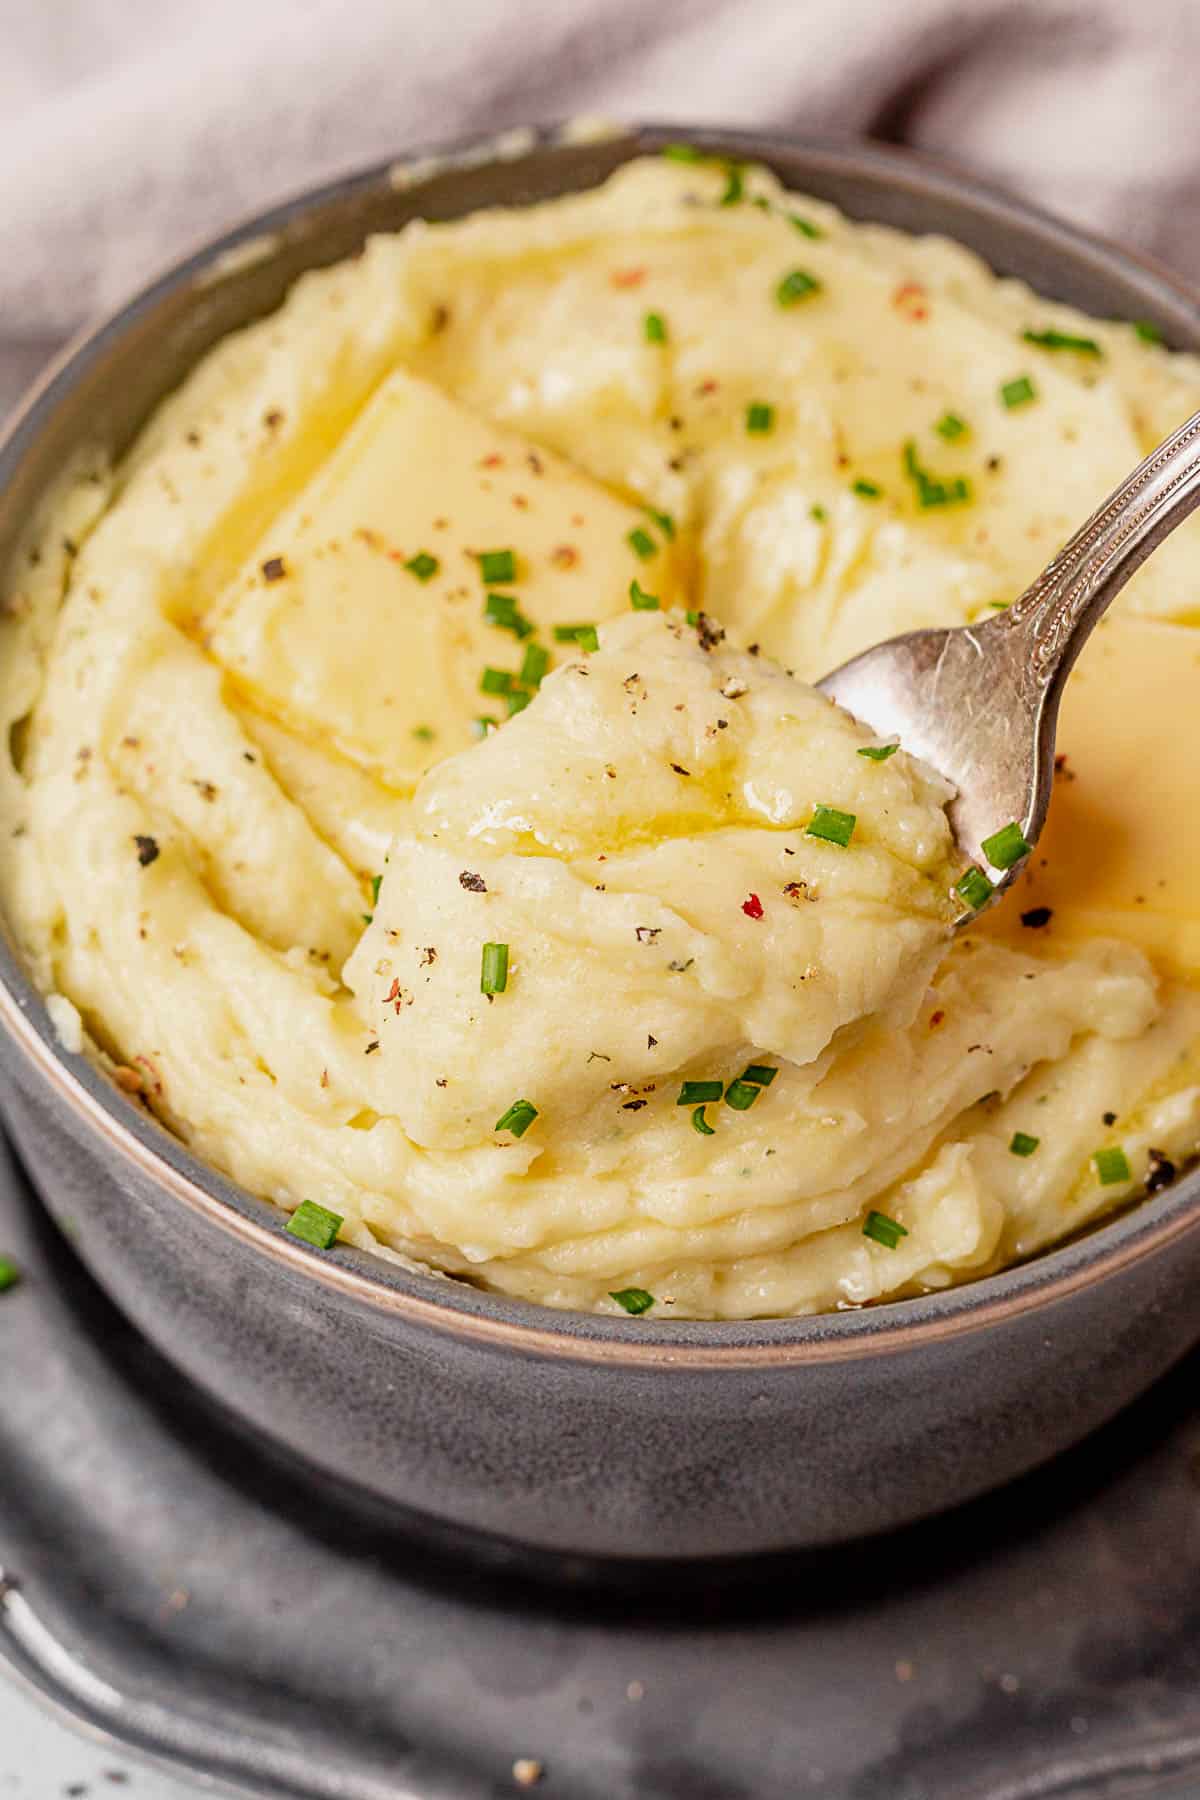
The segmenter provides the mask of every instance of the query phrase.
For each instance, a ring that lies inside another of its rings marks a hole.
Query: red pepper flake
[[[480,466],[487,468],[494,468],[503,466],[504,460],[503,456],[497,452],[493,452],[481,459]]]
[[[394,978],[390,988],[385,997],[385,1003],[391,1003],[397,1016],[401,1013],[402,1008],[406,1001],[405,993],[398,978]]]
[[[423,967],[432,965],[436,961],[437,955],[436,947],[429,946],[422,949],[418,959],[418,964]]]
[[[652,943],[661,933],[662,928],[652,928],[645,926],[638,926],[634,929],[638,943]]]
[[[1054,763],[1054,773],[1056,777],[1060,777],[1068,782],[1076,779],[1076,772],[1068,766],[1068,753],[1060,753],[1055,756]]]
[[[564,544],[556,547],[551,554],[551,561],[554,566],[564,569],[574,568],[580,560],[580,552],[573,546]]]
[[[149,1058],[144,1055],[135,1055],[132,1059],[133,1065],[140,1065],[146,1072],[146,1079],[143,1083],[144,1086],[148,1084],[150,1088],[157,1096],[161,1097],[163,1093],[163,1085],[156,1068]]]
[[[320,1081],[320,1086],[325,1089],[329,1088],[330,1082],[328,1068],[322,1070]]]
[[[487,891],[486,883],[481,875],[465,870],[460,873],[458,878],[461,886],[468,891],[482,893]]]
[[[271,407],[264,415],[264,425],[270,430],[276,430],[284,421],[284,412],[279,407]]]
[[[756,920],[763,918],[764,910],[761,900],[757,894],[752,892],[742,904],[742,910],[745,915]]]
[[[914,322],[922,322],[928,318],[927,291],[922,284],[914,281],[908,281],[901,284],[892,295],[892,305],[906,317]]]
[[[610,277],[611,283],[614,287],[621,289],[628,289],[640,286],[645,281],[647,270],[643,267],[636,267],[627,269],[613,271]]]
[[[282,556],[275,556],[267,559],[261,564],[261,572],[265,581],[269,583],[283,579],[286,575],[286,566]]]
[[[931,1014],[929,1022],[931,1029],[937,1028],[945,1020],[945,1012],[941,1008]]]

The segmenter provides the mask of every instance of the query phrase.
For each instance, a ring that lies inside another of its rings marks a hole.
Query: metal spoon
[[[958,790],[947,814],[966,863],[975,864],[998,893],[1010,882],[1044,827],[1051,792],[1057,719],[1064,682],[1090,633],[1140,564],[1200,503],[1200,414],[1195,414],[1153,451],[1111,495],[1017,600],[985,621],[955,628],[921,630],[889,639],[836,669],[818,684],[827,695],[882,736],[891,736],[946,777]],[[958,891],[974,909],[992,897],[978,876],[968,875]]]

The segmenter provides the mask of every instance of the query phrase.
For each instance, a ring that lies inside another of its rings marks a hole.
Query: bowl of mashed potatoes
[[[1138,456],[1200,404],[1197,303],[1164,273],[896,152],[650,130],[533,133],[373,171],[260,218],[167,276],[52,370],[0,450],[0,694],[5,1116],[38,1188],[99,1278],[151,1340],[269,1436],[398,1505],[466,1528],[595,1555],[714,1555],[847,1538],[957,1502],[1044,1459],[1111,1415],[1193,1343],[1200,1134],[1200,921],[1190,804],[1200,655],[1200,527],[1185,527],[1136,577],[1069,684],[1049,829],[1015,888],[967,929],[944,780],[815,691],[823,672],[897,631],[980,619],[1011,600]]]

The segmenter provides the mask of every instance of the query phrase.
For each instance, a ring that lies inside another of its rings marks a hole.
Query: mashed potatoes
[[[594,193],[376,240],[357,262],[305,277],[276,316],[225,341],[158,412],[120,469],[74,469],[6,580],[0,677],[9,752],[0,794],[12,839],[3,900],[40,983],[125,1090],[138,1093],[200,1153],[290,1210],[311,1199],[343,1216],[345,1239],[551,1305],[726,1318],[805,1312],[948,1284],[1045,1245],[1193,1156],[1200,1141],[1200,950],[1193,863],[1171,770],[1132,814],[1128,794],[1154,761],[1164,688],[1192,731],[1198,536],[1183,530],[1144,568],[1072,682],[1061,735],[1066,758],[1042,852],[996,916],[953,938],[955,861],[939,779],[832,708],[804,682],[895,630],[968,620],[1011,598],[1149,444],[1200,404],[1200,368],[1117,324],[1096,324],[994,278],[960,247],[860,226],[781,192],[768,176],[664,159],[631,165]]]

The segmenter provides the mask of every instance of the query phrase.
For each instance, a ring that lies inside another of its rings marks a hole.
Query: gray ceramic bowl
[[[846,1315],[744,1324],[666,1323],[556,1313],[399,1270],[348,1248],[319,1255],[282,1232],[282,1215],[201,1164],[82,1058],[63,1053],[18,959],[0,949],[0,1057],[6,1077],[2,1110],[43,1198],[99,1281],[150,1340],[266,1437],[402,1508],[540,1547],[603,1556],[708,1556],[828,1543],[882,1530],[964,1500],[1047,1459],[1113,1415],[1200,1338],[1200,1175],[1192,1176],[1099,1229],[1027,1265],[949,1292]],[[446,219],[489,204],[533,201],[598,182],[629,156],[684,134],[652,128],[582,145],[550,131],[517,146],[461,148],[415,170],[379,168],[282,206],[199,252],[79,344],[48,375],[0,446],[0,567],[37,498],[77,444],[101,436],[119,454],[159,400],[222,334],[272,309],[301,270],[351,254],[370,232],[395,229],[416,214]],[[687,131],[712,152],[768,162],[789,182],[862,217],[954,237],[1047,293],[1102,315],[1156,319],[1174,345],[1200,348],[1198,299],[1162,271],[915,158],[878,147]]]

